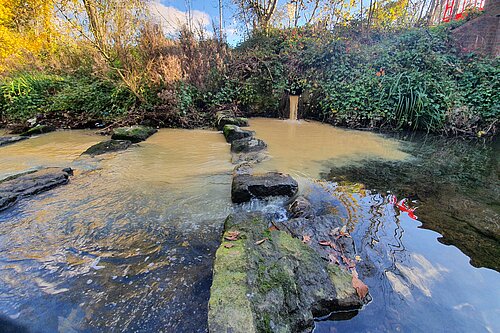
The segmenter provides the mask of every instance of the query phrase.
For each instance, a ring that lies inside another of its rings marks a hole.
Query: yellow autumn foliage
[[[28,60],[27,56],[38,56],[42,53],[52,53],[55,49],[54,36],[56,33],[53,23],[55,15],[53,0],[0,0],[0,73],[13,67],[20,67],[27,64]]]

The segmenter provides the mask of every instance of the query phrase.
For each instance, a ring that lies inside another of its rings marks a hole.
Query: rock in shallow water
[[[111,139],[116,140],[127,140],[133,143],[137,143],[145,140],[149,137],[157,132],[157,130],[153,128],[139,125],[135,126],[118,128],[114,129]]]
[[[362,303],[351,284],[351,275],[323,259],[312,249],[298,239],[283,231],[268,231],[269,225],[260,212],[230,215],[226,221],[223,243],[217,251],[209,307],[209,332],[310,332],[314,324],[314,317],[323,316],[335,311],[360,308]]]
[[[276,172],[268,172],[270,173],[256,174],[234,174],[233,179],[231,193],[232,201],[235,203],[241,203],[249,201],[253,198],[258,198],[260,199],[273,196],[283,196],[292,197],[298,192],[298,184],[291,176]]]
[[[264,150],[268,147],[267,146],[265,142],[259,139],[251,137],[235,140],[233,140],[231,144],[231,152],[234,153],[245,153],[256,152]]]
[[[27,137],[35,135],[43,134],[55,131],[56,130],[55,127],[47,125],[38,125],[34,127],[25,132],[20,134],[20,136],[27,136]]]
[[[218,130],[222,130],[223,129],[225,125],[234,125],[242,127],[248,126],[248,119],[246,118],[240,117],[236,117],[234,113],[230,111],[220,111],[216,113],[217,123],[216,125]]]
[[[240,127],[233,125],[225,125],[223,129],[223,133],[228,143],[232,143],[235,140],[237,140],[254,136],[255,132],[246,130],[242,130]]]
[[[127,149],[133,142],[126,140],[107,140],[109,141],[104,141],[94,145],[87,149],[83,154],[94,156],[104,154],[106,153],[119,151]]]
[[[27,137],[17,136],[9,136],[5,137],[0,137],[0,146],[1,146],[13,143],[27,139]]]
[[[0,210],[5,209],[17,201],[19,198],[43,192],[64,184],[68,183],[70,174],[71,176],[73,171],[69,168],[64,169],[58,168],[48,168],[42,170],[26,173],[12,177],[0,182]]]

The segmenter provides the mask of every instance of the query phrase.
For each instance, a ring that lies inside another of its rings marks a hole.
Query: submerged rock
[[[0,137],[0,146],[1,146],[13,143],[27,139],[27,137],[25,136],[8,136],[4,137]]]
[[[47,125],[38,125],[30,129],[25,132],[21,133],[20,136],[25,136],[27,137],[35,135],[43,134],[55,131],[56,130],[55,127]]]
[[[123,127],[114,129],[111,139],[116,140],[127,140],[133,143],[137,143],[145,140],[149,137],[157,132],[157,130],[153,128],[139,125],[128,127]]]
[[[268,172],[270,173],[256,174],[235,174],[233,177],[231,192],[232,201],[235,203],[241,203],[249,201],[253,198],[264,198],[274,196],[283,196],[292,197],[298,192],[298,184],[291,176],[276,172]]]
[[[119,151],[127,149],[133,143],[128,140],[107,140],[109,141],[104,141],[94,145],[87,149],[83,154],[94,156],[104,154],[106,153]]]
[[[223,244],[217,249],[209,308],[208,322],[210,332],[310,332],[314,324],[314,317],[327,315],[334,311],[356,309],[361,307],[362,303],[351,284],[352,276],[338,267],[325,261],[311,248],[287,232],[275,230],[269,231],[269,225],[261,213],[244,213],[236,215],[230,215],[226,220]]]
[[[292,218],[298,218],[302,217],[307,219],[310,218],[314,217],[315,213],[311,203],[310,202],[310,201],[303,196],[299,196],[289,205],[288,209]]]
[[[231,152],[236,153],[245,153],[256,152],[264,150],[267,148],[267,144],[263,141],[259,139],[251,137],[246,137],[246,138],[235,140],[232,141],[231,146]]]
[[[240,127],[244,127],[248,126],[248,119],[246,118],[240,117],[236,117],[233,112],[229,111],[220,111],[216,113],[217,121],[217,127],[218,131],[223,129],[225,125],[235,125]]]
[[[37,171],[32,171],[8,178],[0,182],[0,211],[8,207],[22,197],[32,195],[49,190],[60,185],[66,184],[69,180],[69,176],[73,174],[70,168],[63,169],[57,168],[49,168]]]
[[[235,125],[225,125],[223,129],[223,133],[228,143],[232,143],[235,140],[246,138],[254,136],[255,132],[246,130],[243,130],[239,127]]]

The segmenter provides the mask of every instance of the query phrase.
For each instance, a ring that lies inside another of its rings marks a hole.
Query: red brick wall
[[[500,56],[500,0],[487,0],[485,6],[484,14],[466,23],[452,31],[455,39],[460,47],[467,52],[472,51],[487,55],[496,56]]]

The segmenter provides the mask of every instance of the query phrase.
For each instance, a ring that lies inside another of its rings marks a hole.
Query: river
[[[230,199],[231,171],[229,148],[221,134],[213,131],[163,129],[146,141],[126,151],[93,158],[79,156],[85,149],[104,138],[89,131],[58,131],[0,148],[0,179],[24,170],[49,166],[71,166],[77,171],[68,185],[23,200],[0,214],[0,315],[32,332],[205,332],[212,264],[224,219],[233,209]],[[361,259],[358,265],[360,274],[370,289],[373,300],[359,312],[338,313],[317,320],[315,332],[384,332],[388,331],[419,332],[500,332],[499,275],[494,269],[497,258],[473,259],[480,256],[458,243],[469,236],[462,224],[446,226],[454,232],[447,238],[426,228],[440,231],[436,225],[451,223],[448,210],[437,213],[428,191],[411,192],[406,185],[421,181],[433,167],[436,151],[443,155],[443,144],[429,145],[421,138],[391,138],[372,133],[340,129],[314,122],[296,122],[267,119],[251,119],[250,128],[268,144],[270,159],[257,166],[259,171],[276,170],[289,173],[298,180],[302,192],[316,193],[317,200],[332,201],[349,227]],[[416,219],[393,204],[396,197],[398,202],[405,197],[415,207]],[[401,180],[404,167],[428,164],[416,177]],[[486,250],[498,244],[494,238],[476,236],[473,241],[487,244]],[[427,154],[418,153],[421,146],[442,147]],[[498,212],[493,208],[481,215],[481,208],[474,212],[489,219]],[[477,153],[479,162],[493,153],[486,149]],[[489,179],[491,192],[496,186],[487,171],[480,179]],[[495,254],[482,251],[482,257]],[[446,149],[453,150],[455,145],[450,144]],[[442,186],[437,193],[450,188]]]

